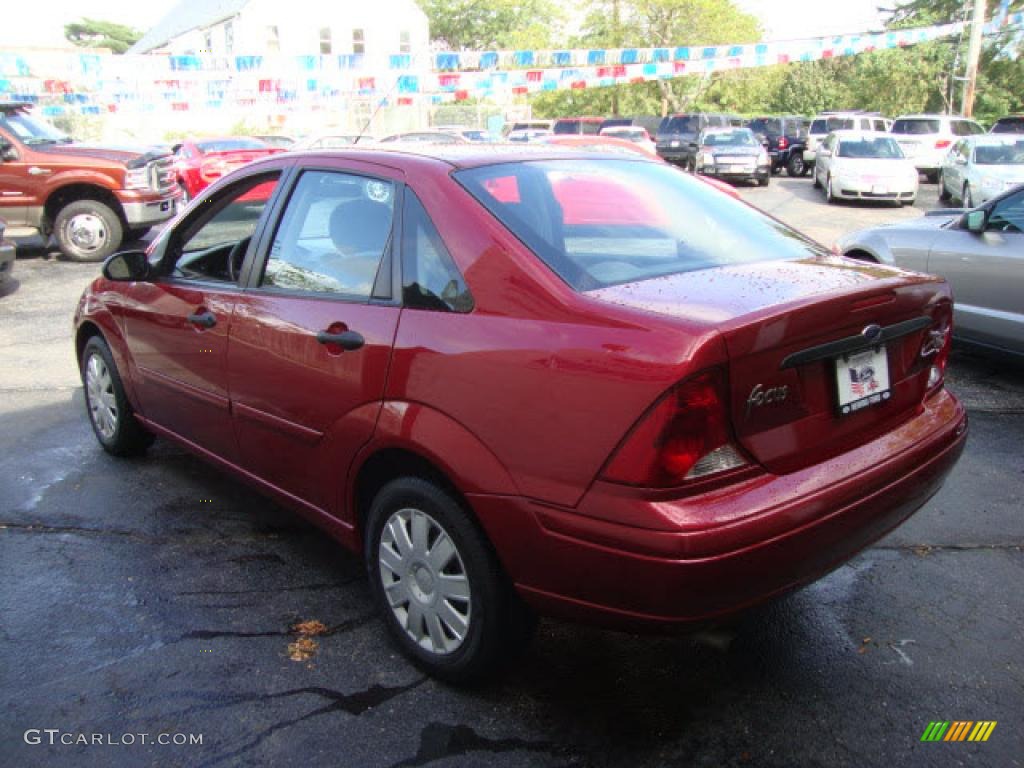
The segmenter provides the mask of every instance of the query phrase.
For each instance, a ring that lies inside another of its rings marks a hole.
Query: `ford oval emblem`
[[[870,324],[862,330],[861,334],[867,341],[872,342],[878,340],[882,333],[882,328],[877,324]]]

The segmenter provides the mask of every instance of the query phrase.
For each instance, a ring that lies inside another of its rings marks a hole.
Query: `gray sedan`
[[[955,299],[954,336],[962,342],[1024,357],[1024,186],[1018,186],[976,209],[935,211],[921,218],[852,233],[840,240],[839,247],[846,256],[942,275],[952,284]]]

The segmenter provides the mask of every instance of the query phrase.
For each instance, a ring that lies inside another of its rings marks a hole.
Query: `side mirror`
[[[146,253],[140,250],[115,253],[107,258],[102,267],[102,275],[109,280],[117,282],[146,281],[151,275],[151,268]]]
[[[18,159],[18,154],[16,148],[8,141],[0,139],[0,162],[7,161],[14,161]]]
[[[965,228],[970,232],[978,234],[984,232],[987,216],[986,210],[971,210],[965,214],[963,221]]]

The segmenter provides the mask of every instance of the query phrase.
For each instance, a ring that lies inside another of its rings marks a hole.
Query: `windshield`
[[[705,146],[718,147],[716,146],[744,147],[761,146],[749,129],[738,130],[725,132],[706,133],[703,137],[701,143]]]
[[[976,146],[974,160],[977,165],[1024,165],[1024,140],[1011,144],[980,146]]]
[[[891,131],[894,134],[905,134],[912,135],[931,134],[938,133],[940,128],[940,121],[935,119],[899,119],[894,122]]]
[[[37,145],[61,143],[68,143],[73,140],[61,132],[44,120],[32,117],[21,111],[0,112],[0,127],[1,127],[27,145]]]
[[[897,143],[893,139],[886,137],[876,137],[878,138],[844,139],[840,141],[838,156],[848,158],[863,158],[902,159],[904,155]]]
[[[991,133],[1024,133],[1024,117],[1009,117],[999,119],[991,129]]]
[[[269,145],[265,142],[257,139],[238,138],[236,139],[221,139],[196,142],[195,146],[203,153],[218,152],[224,152],[242,150],[256,150],[267,149]]]
[[[795,231],[680,171],[662,163],[609,158],[505,163],[458,171],[453,177],[543,261],[577,291],[581,291],[720,266],[774,259],[796,259],[828,253]]]

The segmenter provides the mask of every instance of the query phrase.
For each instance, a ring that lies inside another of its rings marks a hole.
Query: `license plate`
[[[880,185],[872,185],[872,194],[887,194],[888,190],[887,187]]]
[[[866,407],[887,401],[891,395],[886,348],[882,345],[871,349],[846,355],[835,359],[836,367],[838,402],[839,412],[844,415],[858,411]]]

